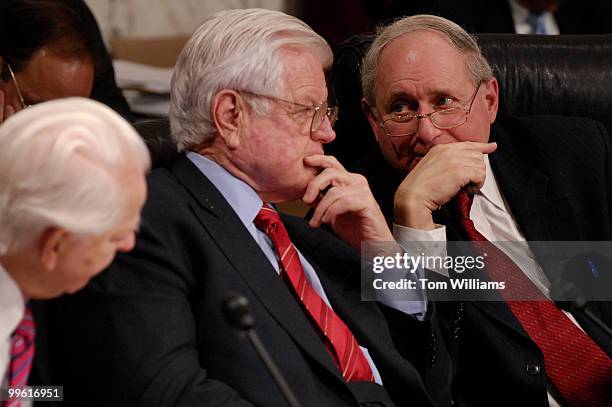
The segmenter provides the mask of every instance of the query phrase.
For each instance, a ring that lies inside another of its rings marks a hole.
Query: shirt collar
[[[261,199],[253,189],[248,184],[234,176],[219,164],[200,154],[193,152],[188,152],[187,156],[193,163],[213,184],[220,192],[238,216],[244,225],[248,227],[253,221],[259,212],[263,203]]]
[[[483,186],[479,192],[484,198],[496,206],[500,209],[505,209],[505,205],[501,194],[494,174],[493,173],[490,163],[489,156],[485,155],[484,157],[486,169],[485,181]]]
[[[21,291],[13,279],[0,263],[0,322],[0,340],[10,335],[16,328],[23,317],[25,308],[25,300]],[[2,376],[0,371],[0,380]]]
[[[523,23],[526,19],[529,14],[529,10],[520,4],[515,0],[510,0],[509,2],[513,18],[513,21]]]

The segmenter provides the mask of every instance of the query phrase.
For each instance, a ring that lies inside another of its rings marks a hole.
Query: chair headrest
[[[476,38],[485,56],[491,65],[500,86],[500,100],[499,115],[522,116],[536,114],[552,114],[588,117],[602,122],[612,134],[612,34],[600,35],[574,35],[552,36],[508,34],[476,34]],[[373,36],[354,36],[339,45],[336,50],[332,74],[332,89],[340,107],[340,115],[336,127],[338,139],[326,147],[328,152],[337,156],[344,164],[349,163],[376,144],[368,123],[361,110],[361,97],[360,74],[363,58],[373,40]]]
[[[144,140],[151,154],[152,168],[165,167],[169,167],[175,162],[179,155],[176,145],[172,139],[169,122],[167,119],[153,119],[136,122],[132,125]]]

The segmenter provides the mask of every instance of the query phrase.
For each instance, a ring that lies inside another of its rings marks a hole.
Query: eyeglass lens
[[[333,127],[337,118],[338,112],[338,107],[336,106],[328,107],[326,103],[321,104],[315,111],[311,125],[311,132],[315,132],[320,129],[321,124],[324,122],[326,116],[329,118],[331,126]]]

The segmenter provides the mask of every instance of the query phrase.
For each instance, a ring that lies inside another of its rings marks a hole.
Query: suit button
[[[540,365],[533,363],[529,363],[527,364],[526,365],[526,371],[528,375],[532,375],[533,376],[537,375],[541,372],[541,368]]]

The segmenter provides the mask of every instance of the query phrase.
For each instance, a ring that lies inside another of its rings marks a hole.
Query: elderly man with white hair
[[[360,299],[360,259],[357,253],[363,240],[390,241],[394,239],[363,177],[348,172],[332,157],[323,155],[323,145],[333,140],[337,108],[329,102],[324,72],[333,57],[328,44],[303,22],[280,12],[255,9],[224,11],[210,17],[193,34],[178,59],[173,78],[170,121],[174,139],[183,153],[172,167],[155,169],[149,176],[150,195],[143,211],[143,224],[134,252],[119,255],[109,270],[94,281],[62,310],[65,319],[84,321],[65,335],[73,340],[68,353],[72,366],[95,365],[96,369],[80,369],[65,385],[81,405],[172,406],[176,405],[281,406],[288,403],[248,341],[225,322],[221,305],[230,292],[240,293],[250,301],[260,337],[302,406],[430,406],[447,395],[447,371],[440,341],[428,348],[429,330],[411,331],[409,325],[429,326],[405,314]],[[301,199],[315,208],[310,224],[303,219],[278,214],[273,204]],[[404,321],[401,331],[391,329],[386,318]],[[335,234],[320,226],[326,224]]]
[[[110,263],[117,252],[132,250],[140,219],[140,211],[146,196],[145,173],[151,165],[147,148],[133,128],[115,112],[100,103],[80,98],[69,98],[42,103],[24,110],[8,119],[0,128],[0,377],[4,385],[20,387],[26,385],[34,351],[34,324],[28,304],[28,299],[46,299],[77,291]],[[6,405],[16,405],[14,399]]]

